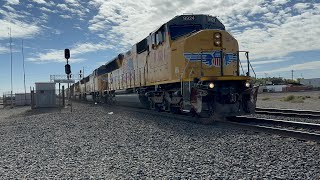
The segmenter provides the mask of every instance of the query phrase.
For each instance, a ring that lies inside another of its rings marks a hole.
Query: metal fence
[[[31,106],[31,108],[44,108],[59,107],[61,108],[66,106],[66,105],[70,104],[71,101],[71,97],[69,101],[68,94],[70,93],[67,93],[62,87],[59,92],[59,89],[53,90],[33,90],[32,89],[30,93],[20,93],[12,94],[12,99],[11,97],[11,93],[3,93],[3,94],[0,98],[0,108],[21,106]]]
[[[16,106],[30,106],[31,104],[31,93],[16,93],[12,94],[12,99],[11,97],[11,93],[5,92],[7,93],[3,93],[3,94],[0,101],[0,105],[1,107]]]
[[[4,94],[3,92],[2,101],[3,107],[11,106],[15,106],[15,94],[12,94],[12,97],[10,92],[5,92]]]

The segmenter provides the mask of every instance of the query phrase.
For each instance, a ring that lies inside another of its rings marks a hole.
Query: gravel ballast
[[[129,178],[133,179],[166,178],[172,179],[199,178],[203,179],[216,178],[229,179],[271,178],[315,179],[320,177],[320,147],[319,143],[303,141],[244,130],[202,125],[132,112],[126,112],[116,107],[105,107],[75,103],[73,114],[67,111],[17,117],[5,118],[0,121],[0,179],[17,178],[97,178],[114,179]]]
[[[248,117],[253,117],[269,119],[275,119],[287,121],[289,121],[304,122],[311,123],[320,124],[320,119],[311,119],[307,118],[293,117],[282,116],[263,114],[251,114],[253,115],[248,115]]]

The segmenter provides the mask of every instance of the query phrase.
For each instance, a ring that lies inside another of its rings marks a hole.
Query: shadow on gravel
[[[32,109],[28,110],[25,112],[19,115],[20,116],[29,116],[42,114],[53,113],[57,112],[61,112],[61,109],[57,108],[40,108],[38,109]]]

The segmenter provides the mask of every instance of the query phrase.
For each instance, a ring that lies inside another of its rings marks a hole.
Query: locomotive
[[[175,17],[161,26],[139,42],[132,46],[130,50],[119,55],[104,65],[94,70],[93,73],[86,77],[72,86],[73,97],[77,99],[85,99],[89,101],[98,101],[108,103],[124,104],[143,107],[160,111],[166,111],[177,113],[184,111],[188,111],[197,116],[202,117],[208,117],[213,119],[254,113],[257,96],[257,87],[253,87],[250,74],[250,64],[248,52],[239,51],[239,46],[237,40],[228,32],[218,18],[208,15],[181,15]],[[243,71],[239,55],[244,52],[247,59],[247,72],[240,72],[240,66]]]

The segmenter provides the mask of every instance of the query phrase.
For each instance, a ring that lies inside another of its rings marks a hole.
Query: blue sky
[[[250,51],[251,61],[257,73],[258,77],[273,76],[291,77],[291,70],[294,70],[294,78],[313,78],[320,77],[320,0],[308,1],[268,0],[246,0],[242,1],[226,0],[213,1],[209,0],[144,0],[138,1],[116,0],[92,0],[88,1],[66,0],[0,0],[0,93],[10,90],[10,54],[8,33],[10,27],[12,31],[13,63],[13,87],[15,92],[23,92],[23,78],[21,44],[24,39],[25,64],[26,68],[27,87],[34,86],[34,82],[49,81],[49,75],[63,74],[65,62],[63,50],[68,47],[71,51],[71,67],[74,74],[84,67],[86,74],[108,61],[116,55],[127,50],[130,46],[143,38],[156,28],[177,15],[186,13],[203,14],[208,14],[219,17],[226,27],[239,41],[240,49]]]

